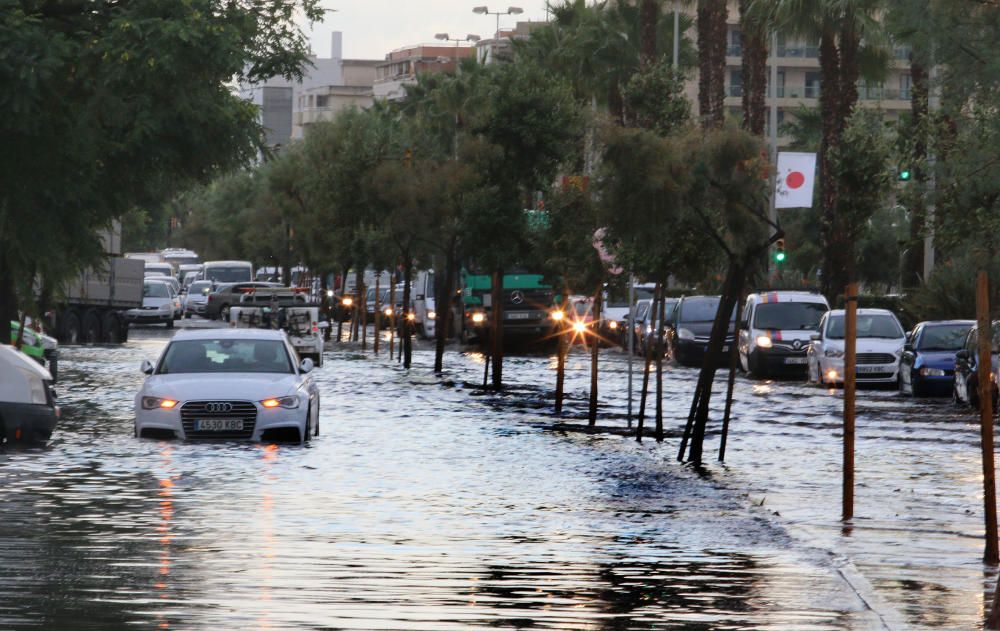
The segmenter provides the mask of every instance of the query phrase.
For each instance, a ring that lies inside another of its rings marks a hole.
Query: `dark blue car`
[[[899,388],[901,393],[916,396],[947,396],[952,393],[955,377],[955,367],[956,353],[961,349],[968,333],[976,322],[971,320],[949,320],[920,322],[908,336],[901,359],[899,374]]]

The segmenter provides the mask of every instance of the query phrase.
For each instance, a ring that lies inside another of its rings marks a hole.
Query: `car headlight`
[[[919,374],[924,377],[941,376],[945,376],[945,370],[941,369],[924,367],[919,370]]]
[[[616,330],[618,327],[618,322],[611,320],[608,325],[610,330]]]
[[[391,307],[387,307],[383,309],[383,311],[384,315],[389,316],[393,315],[393,310]]]
[[[769,336],[764,335],[756,337],[756,344],[759,348],[766,349],[770,349],[773,345],[772,340]]]
[[[845,352],[841,350],[831,349],[827,349],[823,352],[825,357],[838,359],[843,358]]]
[[[292,395],[278,398],[271,398],[263,400],[260,402],[263,407],[268,408],[275,408],[280,407],[288,409],[294,409],[299,407],[299,400],[297,396]]]
[[[677,337],[681,340],[694,340],[695,336],[693,332],[689,330],[684,328],[680,328],[677,332]]]
[[[430,311],[427,311],[426,316],[428,320],[435,320],[436,318],[436,312],[432,310],[428,310]]]
[[[471,319],[473,323],[479,324],[485,322],[485,314],[479,312],[472,314]]]
[[[144,396],[141,401],[142,408],[146,410],[158,409],[173,409],[178,403],[178,401],[167,398],[163,398]]]

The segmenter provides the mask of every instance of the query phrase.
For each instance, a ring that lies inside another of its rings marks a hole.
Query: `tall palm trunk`
[[[657,45],[657,25],[660,15],[660,2],[657,0],[642,0],[641,3],[641,62],[644,67],[650,66],[656,61]]]
[[[915,183],[920,188],[926,174],[920,166],[927,157],[926,124],[929,111],[929,92],[928,73],[921,62],[911,59],[910,69],[911,73],[911,132],[914,138],[913,151],[911,155]],[[907,200],[910,218],[909,245],[904,262],[903,288],[918,288],[923,280],[924,254],[922,243],[925,226],[925,211],[922,192],[918,187],[917,193]]]
[[[727,8],[726,0],[699,0],[697,11],[698,52],[699,74],[699,112],[704,128],[720,128],[724,122],[725,74],[726,31]]]
[[[743,127],[752,134],[763,136],[765,131],[766,112],[768,39],[766,30],[761,23],[749,13],[751,0],[740,0],[739,7],[741,23],[742,49],[742,91]]]
[[[821,238],[823,245],[823,262],[822,291],[833,305],[837,295],[846,285],[846,275],[843,270],[839,249],[836,210],[838,181],[832,174],[831,157],[840,140],[840,65],[835,32],[827,26],[821,35],[819,55],[820,69],[820,107],[822,134],[819,157],[821,209]]]

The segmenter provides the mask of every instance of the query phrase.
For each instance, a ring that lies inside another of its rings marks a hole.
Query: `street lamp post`
[[[500,11],[496,12],[490,11],[487,6],[479,6],[473,8],[473,12],[477,14],[490,15],[496,15],[496,30],[495,37],[499,38],[499,17],[502,15],[517,15],[523,13],[523,9],[513,6],[508,7],[507,11]]]
[[[464,38],[451,38],[448,33],[436,33],[435,39],[443,41],[455,42],[455,55],[456,69],[457,71],[458,56],[457,54],[459,45],[463,42],[475,43],[482,39],[477,35],[473,34],[469,34]]]

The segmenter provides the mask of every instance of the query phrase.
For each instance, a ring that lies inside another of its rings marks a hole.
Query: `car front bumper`
[[[257,410],[251,431],[243,431],[240,436],[234,436],[227,432],[219,432],[217,436],[210,432],[189,432],[185,430],[185,424],[182,414],[184,403],[179,403],[175,408],[146,410],[137,405],[135,412],[135,424],[137,436],[142,437],[147,430],[154,430],[155,433],[172,432],[175,438],[182,440],[205,440],[220,439],[261,441],[263,435],[270,430],[289,428],[297,429],[300,437],[304,437],[310,408],[300,404],[298,408],[290,409],[280,407],[268,409],[257,403],[253,403]],[[244,429],[247,430],[247,421],[244,419]]]
[[[899,362],[891,364],[869,364],[856,366],[856,384],[893,384],[897,383]],[[819,360],[820,376],[820,381],[825,384],[835,385],[844,383],[844,360],[824,357]]]
[[[149,310],[133,309],[125,312],[125,318],[128,323],[163,323],[171,321],[176,318],[172,309],[165,311],[158,311]]]
[[[2,402],[0,406],[0,415],[3,419],[4,438],[9,442],[43,442],[49,439],[59,419],[60,411],[58,407],[49,405]]]

